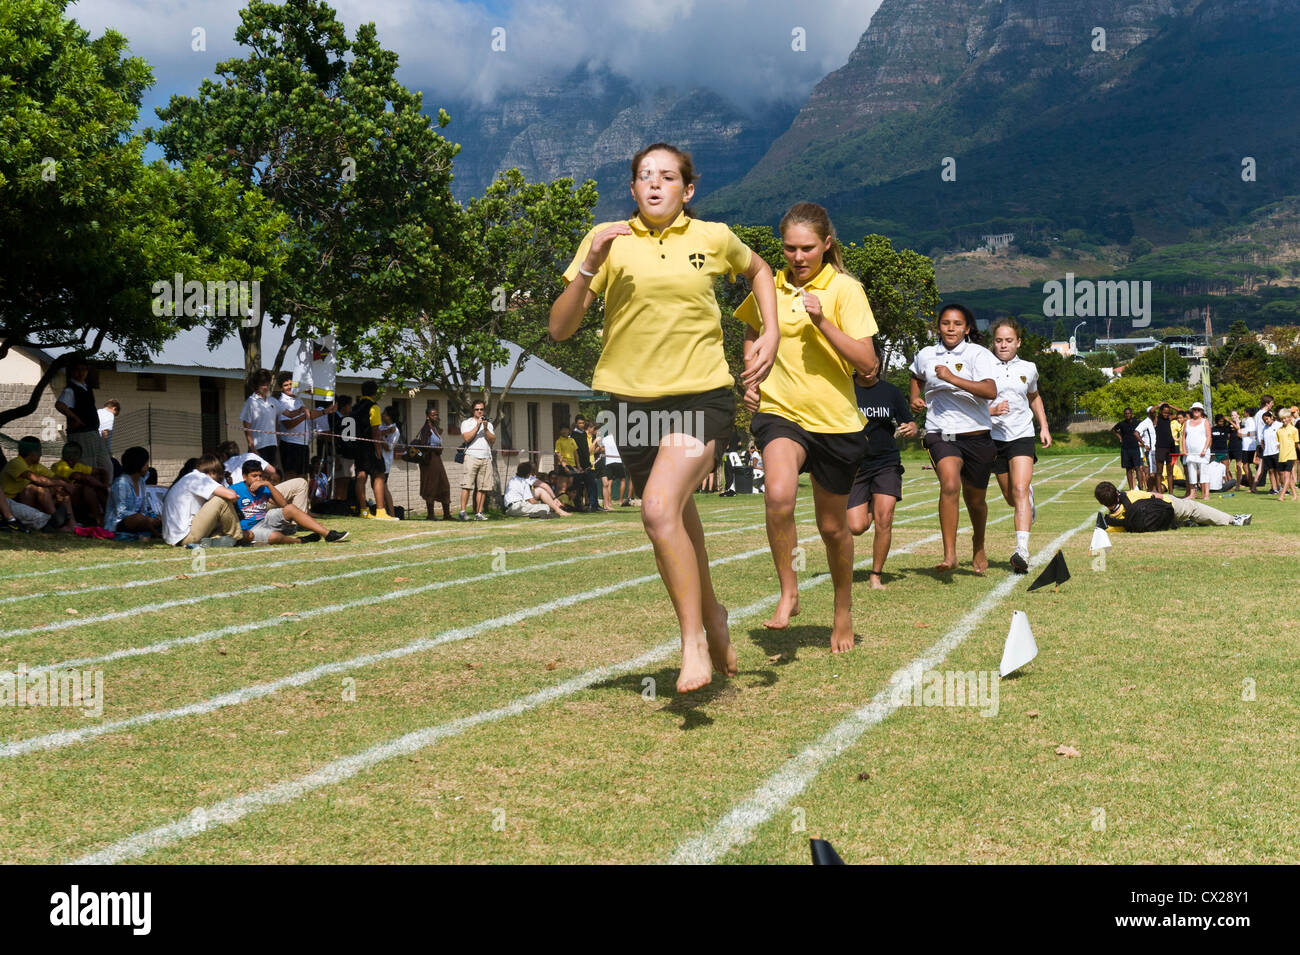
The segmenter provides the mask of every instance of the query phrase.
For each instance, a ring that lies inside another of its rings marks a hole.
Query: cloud
[[[522,0],[511,4],[449,0],[338,0],[333,5],[352,35],[361,22],[375,21],[382,44],[400,54],[400,78],[408,87],[424,90],[426,106],[435,109],[441,100],[486,102],[583,65],[605,65],[643,89],[709,87],[742,105],[803,99],[821,77],[844,64],[881,0],[824,0],[800,5],[784,0]],[[171,94],[191,94],[219,60],[240,54],[232,39],[242,4],[236,0],[80,0],[68,12],[96,36],[109,26],[128,36],[133,52],[153,65],[157,82],[145,106],[165,102]],[[806,52],[792,51],[792,30],[805,30]],[[206,51],[192,50],[193,29],[206,30]],[[502,29],[505,50],[493,51],[494,29]]]

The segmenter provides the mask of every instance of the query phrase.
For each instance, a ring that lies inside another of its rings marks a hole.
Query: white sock
[[[1026,531],[1016,531],[1016,547],[1017,551],[1023,554],[1028,554],[1030,532]]]

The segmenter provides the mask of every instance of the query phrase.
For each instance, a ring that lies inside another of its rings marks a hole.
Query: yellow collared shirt
[[[802,299],[804,290],[818,297],[824,317],[855,341],[875,335],[879,331],[863,288],[857,281],[828,264],[802,288],[792,285],[784,268],[775,278],[780,344],[772,371],[760,387],[761,398],[759,412],[778,415],[816,433],[859,433],[867,423],[858,409],[852,378],[853,369],[809,318]],[[761,332],[762,326],[756,300],[751,293],[736,311],[736,317]]]
[[[724,355],[720,310],[712,289],[715,276],[726,274],[732,279],[749,268],[752,252],[725,224],[688,218],[683,212],[668,228],[653,231],[637,217],[627,221],[633,234],[615,237],[608,255],[589,287],[605,300],[602,353],[594,373],[592,389],[620,396],[644,399],[705,392],[734,383]],[[586,257],[594,236],[615,223],[605,222],[594,227],[583,240],[563,277],[572,282]]]

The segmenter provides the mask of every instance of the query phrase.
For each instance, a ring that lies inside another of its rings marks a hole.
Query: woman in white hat
[[[1203,500],[1209,500],[1209,487],[1208,478],[1205,472],[1205,465],[1209,463],[1211,444],[1211,428],[1202,403],[1198,401],[1192,404],[1190,411],[1190,418],[1182,430],[1181,437],[1181,445],[1188,497],[1195,498],[1198,484]]]

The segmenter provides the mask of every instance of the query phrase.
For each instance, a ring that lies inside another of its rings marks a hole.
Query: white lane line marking
[[[310,773],[244,795],[221,801],[202,811],[125,838],[76,860],[70,864],[113,864],[146,855],[199,834],[210,826],[231,824],[249,814],[292,801],[319,789],[341,783],[384,761],[420,750],[483,724],[518,715],[620,675],[647,667],[669,656],[680,644],[674,638],[630,660],[595,668],[563,682],[516,699],[500,707],[408,733],[403,736],[331,762]],[[777,603],[777,596],[768,596],[731,613],[733,624],[764,612]],[[802,580],[798,589],[805,590],[829,582],[829,573]],[[934,534],[892,553],[903,554],[940,538]],[[1044,508],[1088,479],[1084,478],[1039,505]],[[856,563],[856,570],[870,565],[869,559]],[[737,557],[711,561],[711,566]],[[768,548],[758,548],[752,554],[766,553]]]
[[[709,830],[680,844],[669,860],[671,864],[709,864],[717,861],[734,848],[751,840],[757,828],[771,818],[809,785],[823,767],[856,743],[866,732],[889,716],[898,706],[896,700],[911,694],[918,672],[935,669],[958,647],[1021,580],[1020,575],[1008,575],[935,644],[893,674],[887,684],[872,700],[838,723],[761,783],[751,796],[739,803]],[[1043,564],[1074,535],[1095,524],[1095,517],[1090,517],[1075,528],[1061,534],[1040,551],[1031,562],[1031,570]]]

